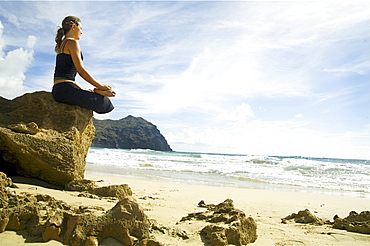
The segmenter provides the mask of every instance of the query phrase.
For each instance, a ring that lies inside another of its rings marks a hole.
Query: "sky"
[[[112,100],[116,110],[106,115],[93,115],[98,119],[120,119],[130,115],[143,118],[156,125],[174,151],[259,155],[370,159],[370,1],[136,1],[115,1],[105,2],[83,1],[53,2],[49,1],[23,2],[6,1],[0,3],[0,96],[11,99],[33,91],[51,91],[55,64],[54,41],[57,28],[65,16],[74,15],[81,19],[84,32],[80,41],[85,67],[99,82],[111,85],[118,95]],[[83,88],[92,88],[89,84],[77,77],[77,81]]]

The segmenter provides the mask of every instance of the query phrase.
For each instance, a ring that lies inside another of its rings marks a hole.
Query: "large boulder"
[[[0,97],[0,170],[4,171],[9,174],[16,174],[25,176],[38,178],[46,181],[52,184],[62,187],[73,179],[83,179],[86,163],[85,159],[89,148],[94,137],[95,129],[92,121],[93,111],[78,106],[59,103],[54,100],[51,93],[42,91],[40,92],[30,93],[14,99],[10,100]]]
[[[92,147],[110,148],[131,149],[148,149],[162,151],[172,151],[166,140],[155,125],[140,117],[135,117],[130,115],[119,120],[101,120],[93,119],[93,122],[96,128],[96,135],[92,143]]]

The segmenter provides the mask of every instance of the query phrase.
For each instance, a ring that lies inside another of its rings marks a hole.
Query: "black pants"
[[[57,102],[71,104],[80,106],[94,111],[100,114],[108,113],[114,109],[114,107],[109,98],[94,92],[92,92],[78,88],[74,83],[70,82],[62,82],[54,85],[52,90],[52,94],[54,98]]]

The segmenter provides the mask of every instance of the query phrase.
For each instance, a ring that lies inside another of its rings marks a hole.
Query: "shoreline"
[[[300,210],[308,209],[319,218],[332,221],[335,214],[344,219],[351,211],[361,212],[370,209],[370,200],[365,198],[358,198],[342,196],[283,191],[260,189],[237,188],[184,184],[102,175],[86,174],[85,179],[97,181],[100,186],[104,186],[116,184],[128,184],[132,191],[134,197],[143,208],[148,217],[167,227],[179,228],[186,231],[190,238],[185,240],[156,232],[154,234],[158,241],[166,245],[205,245],[200,241],[199,232],[206,222],[194,221],[178,222],[190,213],[204,211],[196,205],[202,200],[209,204],[217,204],[229,198],[233,200],[235,208],[243,211],[247,216],[251,216],[257,222],[257,231],[258,237],[255,243],[249,244],[258,246],[263,245],[361,245],[370,241],[370,235],[350,232],[343,230],[332,229],[330,225],[316,226],[308,224],[291,223],[285,224],[281,223],[281,219]],[[97,205],[107,209],[112,208],[115,204],[104,199],[100,200],[87,198],[77,197],[79,192],[64,191],[50,188],[43,182],[38,180],[16,177],[13,181],[19,188],[13,189],[17,194],[24,192],[48,194],[73,205]],[[14,232],[7,231],[0,234],[0,245],[28,245],[23,237]],[[54,240],[47,243],[32,243],[32,245],[64,245]],[[111,242],[104,242],[99,245],[115,245]]]
[[[230,180],[230,182],[222,181],[221,184],[219,179],[217,183],[213,183],[209,180],[187,180],[183,178],[175,177],[170,177],[167,175],[158,176],[151,172],[146,173],[142,171],[134,173],[126,170],[124,171],[118,169],[113,171],[107,168],[89,164],[86,167],[85,175],[102,176],[107,176],[118,179],[120,178],[137,180],[136,179],[142,180],[171,183],[176,184],[193,185],[211,187],[232,188],[241,189],[270,190],[288,192],[294,192],[308,194],[315,194],[361,198],[370,199],[370,194],[361,191],[338,190],[325,188],[305,187],[296,185],[278,184],[254,181],[249,181],[243,180],[239,183],[235,183],[235,180]]]
[[[370,166],[356,159],[352,162],[342,159],[325,159],[321,158],[283,157],[235,155],[217,154],[171,153],[156,151],[142,150],[100,149],[96,148],[91,150],[87,156],[86,173],[115,176],[120,175],[133,178],[154,180],[177,183],[217,186],[221,187],[269,189],[298,192],[359,197],[370,199],[369,184],[365,181],[370,172]]]

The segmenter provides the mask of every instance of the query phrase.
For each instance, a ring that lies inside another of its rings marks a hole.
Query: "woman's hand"
[[[111,91],[112,89],[112,87],[108,85],[104,84],[101,84],[101,85],[96,88],[100,90],[101,90],[105,91],[103,90],[107,91]]]
[[[94,88],[94,92],[104,96],[111,97],[115,97],[116,93],[111,89],[107,90],[103,90],[96,88]]]

